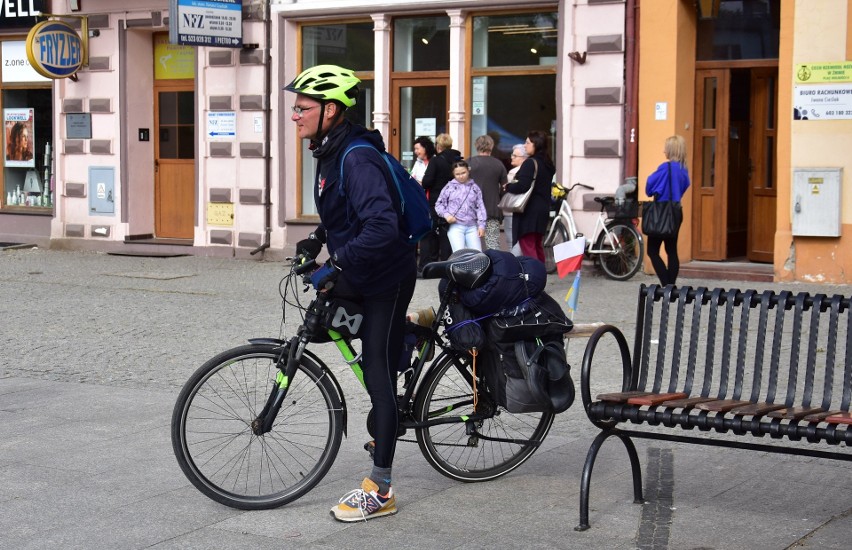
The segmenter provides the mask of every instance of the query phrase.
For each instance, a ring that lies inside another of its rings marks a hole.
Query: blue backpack
[[[432,230],[432,223],[430,206],[423,189],[420,185],[393,156],[386,151],[382,152],[368,142],[361,140],[354,140],[344,152],[341,157],[340,164],[340,185],[341,195],[344,191],[344,180],[343,168],[345,159],[349,152],[356,148],[367,147],[376,151],[382,157],[395,184],[399,199],[403,227],[407,234],[409,243],[416,243]]]

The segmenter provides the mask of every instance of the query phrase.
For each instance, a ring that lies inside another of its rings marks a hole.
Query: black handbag
[[[676,235],[682,220],[682,210],[680,202],[670,200],[668,201],[659,201],[655,195],[654,201],[647,204],[643,207],[642,221],[641,225],[643,233],[651,237],[663,238],[663,239],[672,237]],[[668,175],[669,197],[672,197],[671,161],[668,164]]]

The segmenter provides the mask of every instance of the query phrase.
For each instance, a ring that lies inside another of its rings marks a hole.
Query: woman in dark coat
[[[533,191],[523,212],[513,214],[512,228],[513,234],[513,243],[519,244],[522,255],[537,258],[543,262],[545,258],[542,243],[543,236],[547,229],[549,217],[551,186],[555,172],[555,168],[547,152],[547,133],[535,130],[529,133],[524,144],[528,157],[523,163],[517,173],[515,182],[505,185],[504,191],[517,194],[525,193],[533,184]]]

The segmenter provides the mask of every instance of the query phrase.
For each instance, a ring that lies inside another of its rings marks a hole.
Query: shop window
[[[554,74],[539,75],[497,76],[474,76],[472,84],[471,144],[480,135],[488,134],[495,140],[495,147],[492,155],[508,163],[513,145],[524,143],[528,132],[532,130],[542,130],[554,136],[556,115],[555,108],[556,78]],[[554,157],[557,150],[556,144],[552,141],[549,145],[549,154]]]
[[[697,34],[697,60],[777,59],[779,54],[780,0],[722,0],[713,5],[713,9],[702,9],[699,3]]]
[[[52,147],[52,90],[48,89],[6,89],[2,90],[3,142],[3,197],[2,202],[4,209],[15,209],[19,208],[36,209],[51,208],[54,200],[51,156],[53,156]]]
[[[394,63],[394,71],[401,72],[428,71],[449,70],[450,56],[450,36],[449,25],[450,21],[448,16],[436,16],[434,17],[400,18],[394,19],[394,45],[393,49]]]
[[[473,18],[473,68],[521,66],[555,66],[557,59],[558,18],[556,12],[544,13],[504,15],[496,16],[478,16]]]
[[[302,56],[302,69],[321,64],[333,64],[354,70],[361,82],[355,105],[346,111],[346,118],[355,123],[368,127],[372,127],[372,113],[374,109],[374,99],[372,75],[374,68],[374,25],[372,21],[347,23],[326,23],[319,25],[302,25],[301,30]],[[307,140],[302,140],[300,147],[302,160],[301,167],[301,194],[300,215],[305,216],[317,215],[313,194],[313,187],[316,164],[309,149]],[[292,102],[293,98],[287,100]]]
[[[472,18],[472,75],[470,105],[470,142],[473,143],[478,136],[488,134],[495,140],[495,148],[492,154],[508,164],[513,145],[524,142],[529,131],[541,130],[550,134],[549,154],[555,159],[558,152],[555,133],[556,123],[556,77],[558,17],[556,12],[478,16]]]

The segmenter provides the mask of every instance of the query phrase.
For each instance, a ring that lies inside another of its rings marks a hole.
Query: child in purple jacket
[[[450,224],[447,232],[447,236],[453,251],[465,248],[481,250],[481,239],[485,234],[487,216],[480,188],[470,177],[469,165],[464,161],[458,161],[452,165],[454,179],[447,183],[440,193],[435,206],[435,212]]]

